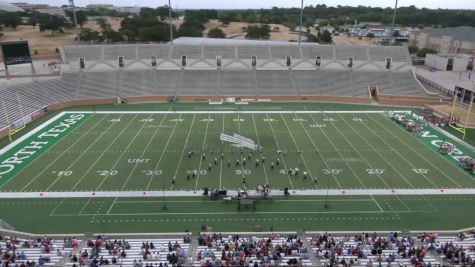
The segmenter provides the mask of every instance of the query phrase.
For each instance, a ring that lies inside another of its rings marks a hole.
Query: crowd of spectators
[[[56,246],[51,238],[45,237],[34,239],[21,239],[14,236],[10,237],[4,237],[0,235],[0,266],[3,267],[13,266],[24,267],[30,267],[41,266],[51,261],[51,256],[54,255],[61,256],[65,254],[65,248],[71,248],[77,245],[77,241],[74,239],[64,239],[64,244],[60,249]],[[37,248],[40,254],[41,255],[33,257],[25,253],[25,249],[30,249],[32,248]]]
[[[84,249],[79,255],[73,254],[70,255],[71,262],[76,263],[72,266],[84,266],[97,267],[97,266],[121,264],[122,260],[128,257],[128,250],[134,249],[127,240],[108,239],[105,235],[100,235],[94,240],[88,240],[86,244],[88,249]],[[139,267],[158,266],[162,267],[173,266],[183,266],[187,258],[186,252],[177,241],[173,243],[170,240],[167,246],[162,244],[156,245],[152,242],[144,241],[140,248],[140,252],[141,258],[137,258],[133,260],[133,267]],[[156,263],[161,260],[161,256],[166,253],[166,258],[168,262],[162,263]],[[189,237],[185,236],[184,241],[189,241]],[[107,252],[108,257],[104,257],[104,253],[100,252]],[[155,263],[148,263],[153,260]],[[135,252],[133,257],[136,257]]]
[[[414,238],[408,237],[399,237],[397,233],[391,233],[384,237],[379,236],[375,233],[371,234],[365,233],[353,236],[334,237],[327,233],[311,238],[311,243],[312,247],[316,248],[316,255],[318,259],[323,259],[327,260],[328,264],[332,266],[340,264],[345,266],[360,265],[360,260],[370,258],[366,265],[369,266],[378,266],[379,263],[396,264],[402,259],[410,259],[410,263],[414,266],[424,266],[423,260],[426,254],[426,249],[422,246],[416,246]]]
[[[460,233],[455,236],[453,241],[439,242],[437,233],[420,233],[418,237],[424,245],[426,245],[428,250],[436,253],[444,259],[448,263],[452,265],[467,266],[475,266],[475,260],[472,255],[475,255],[475,231],[467,233]],[[463,242],[468,241],[470,242]]]
[[[309,254],[302,241],[295,236],[291,236],[281,239],[278,235],[274,234],[270,237],[265,238],[257,237],[242,237],[238,235],[228,236],[224,237],[220,234],[204,234],[198,237],[198,242],[199,246],[205,246],[205,249],[200,249],[196,255],[196,260],[202,262],[202,267],[221,266],[274,266],[275,263],[281,262],[285,257],[287,266],[298,266],[301,264],[300,259],[309,259]]]

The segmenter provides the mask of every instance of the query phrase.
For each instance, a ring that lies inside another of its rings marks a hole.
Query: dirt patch
[[[1,41],[11,41],[28,40],[32,56],[39,55],[51,55],[56,54],[56,49],[63,45],[73,44],[76,34],[73,29],[65,29],[64,33],[55,32],[53,36],[50,31],[40,32],[38,27],[34,28],[31,26],[21,25],[15,31],[7,28],[4,29],[4,36],[0,40]],[[114,30],[118,30],[120,27],[121,19],[111,18],[108,21]],[[95,21],[89,21],[83,26],[91,29],[99,31],[100,28]]]
[[[373,40],[370,38],[362,37],[360,40],[360,37],[349,37],[342,35],[338,36],[332,36],[333,43],[339,45],[369,45],[371,44]]]

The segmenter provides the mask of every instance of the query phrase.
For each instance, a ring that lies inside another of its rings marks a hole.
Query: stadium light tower
[[[303,10],[304,0],[301,0],[301,7],[300,16],[299,37],[298,42],[300,46],[301,43],[302,32],[303,16]]]
[[[391,40],[394,35],[395,30],[395,26],[397,11],[398,4],[398,0],[395,1],[395,6],[392,20],[392,24],[391,35],[390,39],[391,37]]]
[[[170,41],[172,45],[173,43],[173,34],[172,19],[171,2],[171,0],[168,0],[169,16],[169,23],[170,37]]]
[[[73,17],[75,26],[76,33],[77,35],[77,39],[79,43],[80,40],[80,36],[78,26],[77,20],[76,11],[74,3],[74,0],[69,0],[69,4],[71,12],[73,13]]]

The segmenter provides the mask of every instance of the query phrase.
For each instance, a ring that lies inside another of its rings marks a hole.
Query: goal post
[[[467,111],[465,115],[465,118],[462,118],[463,121],[461,121],[458,127],[455,123],[453,123],[455,116],[455,111],[457,107],[458,90],[457,89],[455,90],[453,99],[452,108],[450,115],[449,122],[449,127],[462,134],[462,140],[465,140],[466,135],[468,126],[470,122],[470,117],[473,106],[473,104],[475,97],[475,82],[473,85],[473,89],[471,90],[467,90],[471,93],[469,98],[470,102]],[[465,91],[467,91],[466,89],[462,90],[461,99],[462,103],[465,96]]]

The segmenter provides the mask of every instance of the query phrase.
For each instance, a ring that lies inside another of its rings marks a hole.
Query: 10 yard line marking
[[[209,126],[210,119],[211,113],[208,113],[208,117],[206,129],[203,141],[203,145],[201,153],[202,152],[203,154],[205,149],[206,143],[206,138]],[[198,170],[198,174],[196,180],[195,188],[194,191],[198,190],[197,189],[200,176],[201,172],[201,167],[203,160],[203,158],[201,154],[200,156],[200,160]]]
[[[63,156],[75,145],[84,137],[88,135],[86,133],[79,138],[70,146],[60,155],[57,157],[41,171],[26,185],[21,189],[19,190],[22,191],[26,189],[26,188],[38,178],[58,160]],[[90,130],[94,129],[94,128],[101,123],[104,119],[108,117],[109,116],[103,116],[105,117],[101,120],[100,120],[89,129]],[[55,182],[55,181],[45,190],[47,191]],[[71,164],[71,166],[69,168],[73,166]],[[84,150],[87,151],[88,149]],[[13,180],[12,178],[10,181]]]

